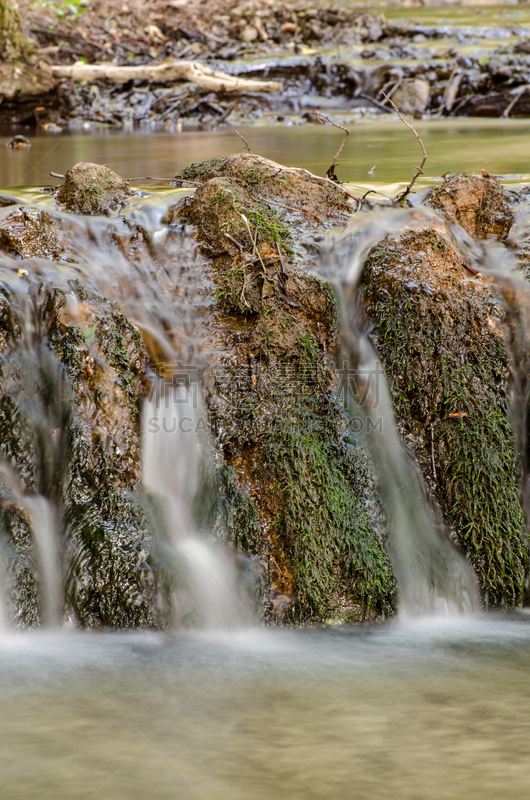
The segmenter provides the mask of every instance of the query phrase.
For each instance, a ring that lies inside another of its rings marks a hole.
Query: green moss
[[[520,600],[528,568],[528,542],[520,502],[519,465],[507,407],[507,358],[501,338],[490,326],[491,305],[486,297],[475,295],[463,278],[451,277],[449,270],[439,274],[445,283],[443,301],[437,298],[435,265],[456,263],[454,253],[434,232],[404,235],[395,249],[389,242],[375,248],[366,264],[365,294],[368,313],[375,324],[378,349],[386,369],[396,410],[406,432],[412,435],[419,449],[424,448],[424,463],[448,521],[454,526],[460,546],[467,553],[476,572],[486,605],[511,606]],[[434,273],[431,279],[417,272],[417,258],[426,259],[426,267]],[[430,467],[435,458],[436,480]]]
[[[312,333],[309,332],[297,340],[296,344],[303,354],[312,361],[316,359],[321,348],[315,337]]]
[[[25,311],[17,305],[17,296],[10,297],[10,314],[0,314],[3,342],[0,364],[0,438],[3,454],[16,471],[26,491],[38,491],[58,505],[65,518],[63,564],[67,573],[65,597],[67,611],[82,625],[161,627],[158,601],[159,585],[150,561],[152,532],[135,493],[139,452],[136,386],[145,356],[141,334],[107,299],[77,288],[78,299],[86,316],[98,319],[88,338],[78,327],[65,325],[60,309],[65,297],[59,292],[39,286],[34,297],[35,323],[42,337],[42,345],[33,352],[18,346],[21,335],[20,317]],[[6,547],[14,620],[17,625],[28,627],[38,623],[33,538],[26,514],[8,492],[2,491],[0,522]],[[105,396],[109,371],[127,398],[117,405]]]
[[[274,475],[286,504],[276,525],[276,533],[282,540],[289,555],[298,592],[298,614],[300,618],[323,617],[342,611],[341,616],[384,616],[392,612],[395,588],[394,578],[389,558],[370,518],[360,499],[360,486],[354,482],[368,472],[364,454],[354,446],[343,443],[339,446],[333,443],[329,423],[320,419],[307,408],[294,417],[275,417],[267,427],[264,457],[267,471]]]
[[[268,210],[265,206],[249,211],[250,220],[259,228],[260,234],[267,243],[271,245],[277,242],[281,243],[290,238],[290,232],[288,227],[282,221],[280,213]]]
[[[250,553],[256,553],[259,549],[258,540],[260,532],[258,515],[254,500],[238,488],[235,468],[225,465],[217,473],[217,481],[219,490],[221,511],[221,526],[223,531],[228,537],[229,541],[233,542],[236,547]]]

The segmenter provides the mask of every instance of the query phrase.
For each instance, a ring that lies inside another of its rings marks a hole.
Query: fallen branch
[[[127,182],[131,182],[147,180],[152,180],[166,182],[171,182],[175,179],[172,177],[167,177],[161,178],[163,177],[147,176],[140,176],[142,177],[126,178]],[[49,174],[54,175],[54,172]],[[56,175],[57,178],[61,176]]]
[[[423,174],[423,168],[427,159],[426,151],[422,140],[414,127],[411,116],[408,117],[408,122],[403,117],[392,99],[384,95],[391,105],[397,114],[399,119],[414,133],[421,147],[423,155],[423,159],[420,165],[414,167],[417,171],[413,176],[405,191],[396,197],[396,201],[399,201],[401,205],[410,193],[418,177]]]
[[[221,92],[274,92],[282,90],[282,84],[276,81],[259,81],[236,77],[204,66],[193,61],[173,60],[161,64],[132,66],[121,66],[109,64],[88,64],[77,62],[71,66],[51,66],[54,77],[90,81],[105,79],[117,83],[124,83],[134,80],[141,80],[153,83],[170,83],[181,80],[191,82],[208,91]]]
[[[338,158],[345,144],[347,139],[351,132],[350,130],[337,123],[336,123],[327,116],[315,111],[315,116],[318,122],[322,124],[326,121],[330,123],[333,126],[345,132],[345,135],[333,159],[332,165],[328,169],[325,176],[335,183],[339,183],[338,179],[335,172],[335,168],[337,165]]]
[[[522,96],[530,87],[528,84],[518,87],[514,90],[512,90],[514,97],[505,109],[502,115],[503,118],[508,118],[513,108],[517,102]]]

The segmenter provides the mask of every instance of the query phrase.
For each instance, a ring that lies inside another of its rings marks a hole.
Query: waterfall
[[[355,373],[355,381],[347,381],[347,399],[352,410],[363,415],[367,421],[367,439],[376,467],[381,489],[383,503],[391,532],[390,553],[400,590],[399,614],[403,616],[462,613],[478,607],[478,593],[471,567],[448,539],[440,537],[432,508],[427,498],[419,470],[404,449],[398,435],[390,395],[379,360],[358,314],[358,290],[365,257],[373,246],[389,233],[402,233],[406,230],[434,228],[458,250],[476,248],[471,238],[428,209],[408,209],[367,214],[363,218],[362,228],[357,220],[342,233],[332,239],[323,257],[323,275],[335,285],[344,353],[350,370]]]
[[[191,598],[194,625],[211,630],[219,630],[241,625],[249,615],[238,595],[235,565],[231,563],[228,553],[199,537],[193,517],[192,508],[200,490],[199,472],[204,445],[199,432],[204,424],[204,414],[198,395],[197,384],[186,385],[154,384],[154,390],[144,406],[142,421],[142,458],[144,487],[157,498],[157,506],[162,517],[163,537],[170,568],[179,576]],[[186,612],[180,592],[174,592],[174,602],[179,617],[184,617]]]
[[[31,522],[36,558],[41,620],[42,628],[53,629],[60,627],[63,617],[63,586],[60,564],[57,515],[52,503],[44,497],[39,495],[25,497],[20,499],[29,514]]]

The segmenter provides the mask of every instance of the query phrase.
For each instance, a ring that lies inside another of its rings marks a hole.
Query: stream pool
[[[54,136],[46,135],[33,137],[31,149],[19,151],[6,148],[0,163],[0,186],[7,189],[56,185],[61,181],[50,177],[50,171],[62,173],[80,160],[105,164],[125,178],[136,179],[135,185],[169,185],[161,180],[145,181],[146,176],[168,179],[190,163],[242,150],[242,143],[233,130],[206,132],[186,130],[179,133],[158,133],[135,131],[129,134],[107,130],[95,132]],[[416,127],[425,144],[428,158],[423,183],[431,183],[447,172],[479,172],[483,168],[509,182],[528,182],[530,178],[530,120],[474,119],[417,121]],[[421,151],[415,136],[398,120],[390,116],[375,120],[352,120],[351,134],[340,157],[337,173],[340,179],[356,184],[361,188],[374,188],[392,195],[408,182],[421,158]],[[324,175],[342,141],[343,133],[329,126],[306,125],[253,127],[242,130],[253,152],[288,166],[304,167],[317,174]],[[4,134],[2,138],[7,143],[11,136]]]
[[[11,636],[0,641],[0,748],[2,755],[2,796],[11,800],[167,800],[250,800],[344,800],[464,800],[524,799],[529,795],[530,767],[528,733],[530,710],[530,619],[489,616],[475,619],[437,619],[353,629],[320,630],[252,629],[228,635],[182,634],[171,636],[147,632],[50,634],[45,632]]]

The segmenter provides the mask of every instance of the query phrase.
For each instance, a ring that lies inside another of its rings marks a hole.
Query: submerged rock
[[[374,340],[387,373],[397,414],[406,440],[418,461],[463,551],[467,554],[475,570],[485,603],[491,606],[511,606],[520,602],[528,569],[528,538],[520,502],[520,471],[515,442],[508,415],[508,362],[501,329],[502,313],[498,293],[490,282],[479,275],[473,277],[466,269],[461,258],[437,232],[408,232],[395,240],[388,238],[372,250],[365,266],[363,285],[365,309],[374,326]],[[455,176],[448,185],[456,187],[454,203],[459,216],[474,232],[484,236],[490,229],[505,235],[500,223],[507,215],[500,189],[488,181],[471,180],[466,176]],[[494,197],[492,217],[481,218],[476,196]],[[471,188],[469,206],[462,202],[461,187]],[[437,197],[451,198],[448,186]]]
[[[123,205],[131,193],[128,183],[107,167],[86,162],[80,162],[66,172],[64,182],[58,189],[55,199],[65,210],[79,214],[104,214]]]

